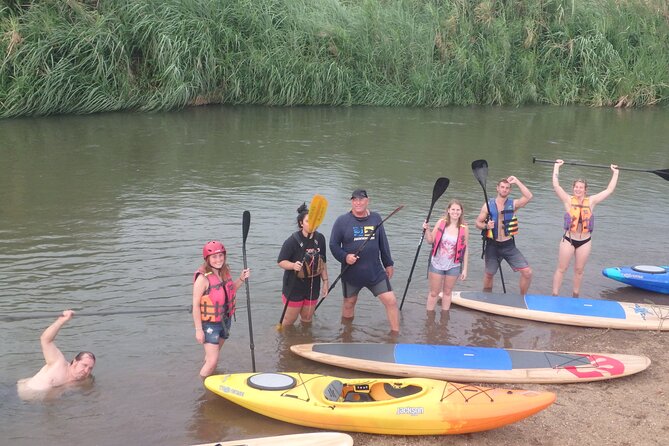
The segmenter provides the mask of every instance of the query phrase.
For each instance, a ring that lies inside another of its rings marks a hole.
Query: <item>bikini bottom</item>
[[[591,241],[591,236],[586,239],[580,240],[576,240],[572,239],[566,235],[564,235],[563,238],[564,240],[569,242],[574,248],[575,249],[577,249],[583,245]]]

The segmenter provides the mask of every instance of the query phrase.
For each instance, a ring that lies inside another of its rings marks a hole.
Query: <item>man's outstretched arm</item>
[[[54,342],[57,335],[62,326],[73,317],[74,313],[72,310],[65,310],[62,315],[43,332],[40,338],[41,345],[43,354],[47,365],[50,365],[60,361],[67,361]]]

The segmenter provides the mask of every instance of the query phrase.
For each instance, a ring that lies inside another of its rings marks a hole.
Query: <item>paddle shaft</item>
[[[402,310],[405,299],[412,277],[413,272],[414,272],[418,257],[425,237],[426,229],[424,228],[421,235],[417,248],[410,272],[409,277],[408,275],[407,283],[404,290],[399,308],[400,312]],[[430,214],[428,212],[428,219],[425,221],[429,221]]]
[[[443,194],[447,188],[449,183],[449,178],[439,178],[435,183],[433,190],[432,201],[425,221],[429,222],[433,209],[437,201]],[[419,255],[425,235],[426,229],[424,228],[421,235],[414,258],[403,294],[399,308],[400,312],[402,310],[405,299]]]
[[[244,281],[245,285],[247,306],[248,323],[249,325],[250,347],[253,373],[256,372],[254,349],[254,345],[251,313],[250,292],[248,278]],[[246,242],[250,225],[250,211],[244,211],[243,216],[242,228],[243,236],[242,250],[243,258],[243,265],[244,269],[248,269],[247,263]]]
[[[603,165],[586,163],[578,162],[564,161],[563,164],[568,165],[599,168],[604,169],[610,169],[610,165]],[[650,173],[663,172],[649,169],[633,168],[618,167],[618,170],[632,171],[641,172],[646,172]],[[533,156],[533,163],[538,163],[555,164],[555,160],[549,160],[539,159]]]
[[[492,215],[487,194],[486,187],[486,178],[479,178],[479,175],[476,174],[477,169],[473,166],[478,162],[475,161],[472,166],[474,173],[475,177],[481,186],[483,190],[487,211],[489,216]],[[506,293],[505,283],[501,263],[499,256],[496,257],[500,274],[500,279],[502,284],[503,292]],[[486,169],[486,177],[487,175],[487,162],[484,160],[479,160],[483,163],[485,163]],[[496,243],[496,240],[491,240],[495,243]],[[495,222],[496,225],[499,222]],[[486,240],[485,243],[489,243]],[[486,231],[486,229],[483,230]],[[487,250],[487,244],[486,247]]]
[[[631,168],[617,167],[618,170],[630,171],[652,173],[668,181],[669,181],[669,169],[653,170],[649,169]],[[610,166],[594,164],[586,163],[564,161],[563,164],[588,167],[600,168],[609,170]],[[538,159],[535,157],[533,157],[533,163],[542,163],[553,164],[556,162],[553,160],[548,160]]]
[[[360,253],[375,234],[380,226],[391,217],[402,209],[405,205],[401,205],[374,227],[372,231],[366,238],[363,243],[353,254],[356,256]],[[351,265],[347,263],[335,280],[331,285],[328,290],[328,295],[333,289],[337,283],[348,269]],[[314,310],[314,313],[322,303],[327,296],[321,297]]]
[[[590,167],[606,169],[610,169],[610,164],[609,166],[596,164],[576,162],[564,161],[563,164],[568,165],[580,166],[585,167]],[[640,172],[653,172],[653,170],[636,168],[628,168],[618,167],[619,170],[635,171]],[[549,160],[539,159],[533,156],[533,163],[555,164],[555,160]]]

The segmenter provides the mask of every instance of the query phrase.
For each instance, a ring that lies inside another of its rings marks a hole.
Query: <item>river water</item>
[[[428,319],[425,310],[427,245],[423,247],[403,309],[400,337],[391,339],[382,305],[366,291],[361,294],[353,324],[340,324],[341,288],[337,287],[318,310],[313,326],[278,331],[281,274],[275,260],[283,240],[295,229],[295,208],[318,192],[330,201],[321,231],[328,237],[336,216],[347,211],[352,189],[367,188],[372,209],[384,216],[403,203],[405,208],[385,223],[397,269],[392,283],[399,297],[405,288],[436,177],[447,176],[451,184],[432,214],[437,218],[450,198],[460,198],[471,224],[483,201],[483,190],[471,173],[471,161],[483,158],[489,163],[488,194],[493,195],[497,178],[514,174],[532,190],[535,199],[519,212],[521,231],[516,240],[536,272],[530,292],[549,294],[562,224],[562,208],[550,185],[551,164],[532,164],[532,157],[655,169],[669,168],[668,109],[624,110],[560,107],[412,109],[396,108],[316,108],[205,107],[164,114],[115,114],[0,120],[0,385],[0,431],[6,444],[117,444],[173,445],[312,431],[262,417],[226,402],[204,390],[197,375],[204,354],[194,338],[192,321],[188,311],[192,274],[200,262],[201,245],[211,238],[224,241],[234,275],[242,266],[242,212],[252,213],[246,248],[252,275],[249,288],[254,349],[251,345],[245,290],[238,294],[240,310],[219,362],[219,372],[250,372],[252,351],[259,371],[306,371],[353,377],[361,374],[299,359],[289,351],[290,344],[312,342],[392,342],[456,344],[555,350],[579,328],[516,320],[454,307],[447,318]],[[630,264],[666,264],[667,182],[652,173],[622,172],[615,194],[597,208],[597,229],[581,295],[595,298],[662,301],[657,295],[625,287],[600,275],[603,267]],[[15,381],[35,373],[42,364],[38,335],[66,307],[81,312],[59,334],[57,342],[68,358],[80,350],[93,350],[98,357],[94,385],[42,402],[22,402],[16,394]],[[572,178],[587,177],[592,194],[605,188],[611,175],[608,169],[563,166],[561,178],[566,190]],[[456,288],[480,290],[483,270],[478,237],[473,236],[469,278]],[[507,291],[518,291],[518,276],[505,266]],[[572,287],[570,271],[561,290],[568,295]],[[330,261],[330,278],[338,274],[338,263]]]

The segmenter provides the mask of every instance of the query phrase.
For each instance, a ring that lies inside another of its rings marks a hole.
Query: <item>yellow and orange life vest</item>
[[[591,210],[589,197],[585,197],[582,203],[580,203],[578,198],[572,195],[570,202],[570,210],[564,214],[564,230],[570,232],[577,232],[580,223],[582,230],[583,233],[592,233],[594,228],[594,217]]]

